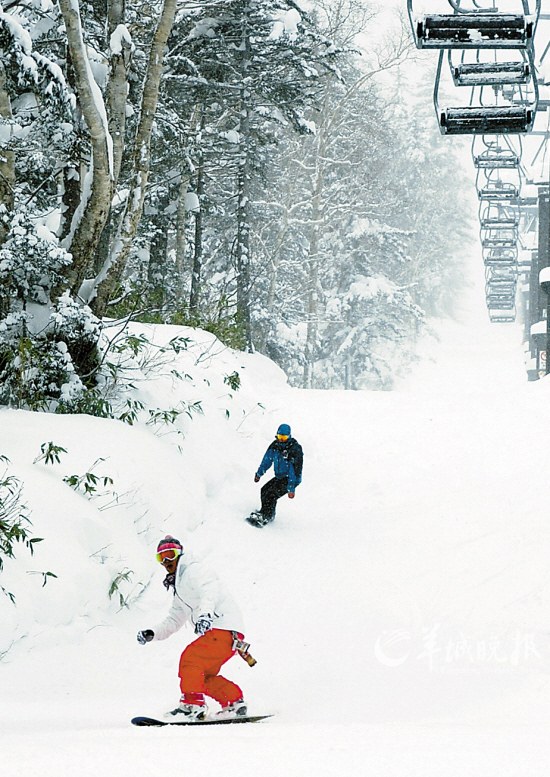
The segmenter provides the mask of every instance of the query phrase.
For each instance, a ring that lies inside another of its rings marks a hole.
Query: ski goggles
[[[157,561],[162,564],[166,561],[173,561],[181,555],[182,551],[177,548],[169,548],[171,549],[164,550],[157,553],[156,556]]]
[[[276,437],[278,441],[283,442],[287,441],[289,439],[289,435],[279,434],[277,434]]]

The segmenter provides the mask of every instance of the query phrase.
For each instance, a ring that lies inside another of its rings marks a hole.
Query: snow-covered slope
[[[205,414],[180,415],[175,424],[129,425],[104,419],[0,411],[1,453],[10,457],[9,471],[23,480],[35,536],[43,537],[32,558],[20,547],[16,563],[7,559],[0,583],[16,595],[17,607],[0,598],[0,748],[4,775],[93,775],[153,774],[182,769],[207,775],[230,770],[246,775],[306,777],[333,775],[518,777],[547,774],[549,749],[546,727],[550,708],[548,641],[550,529],[544,489],[550,458],[544,434],[550,422],[550,382],[525,383],[517,329],[493,327],[468,312],[468,324],[440,324],[440,338],[412,379],[393,393],[303,391],[289,388],[282,373],[266,358],[224,350],[209,334],[149,327],[148,336],[160,343],[182,333],[197,340],[169,366],[192,376],[182,382],[167,374],[141,374],[134,396],[155,409],[200,400]],[[170,601],[154,558],[155,543],[167,531],[175,534],[218,569],[242,606],[257,666],[252,669],[235,657],[225,670],[243,686],[252,712],[275,711],[276,717],[254,727],[142,730],[129,726],[129,717],[168,710],[178,698],[177,658],[192,634],[181,632],[165,642],[139,647],[134,633],[155,623]],[[304,480],[293,501],[281,499],[275,523],[260,531],[242,521],[259,500],[253,474],[279,422],[289,422],[305,451]],[[63,477],[88,472],[113,480],[99,485],[91,500],[64,484]],[[44,442],[65,447],[58,463],[34,462]],[[237,371],[242,387],[234,391],[224,379]]]

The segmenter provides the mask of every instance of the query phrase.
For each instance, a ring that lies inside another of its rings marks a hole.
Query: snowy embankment
[[[550,529],[542,485],[550,464],[544,431],[550,423],[550,383],[525,384],[510,331],[482,324],[474,340],[457,326],[446,331],[449,359],[419,370],[414,382],[395,392],[322,392],[289,389],[281,372],[264,357],[231,352],[204,333],[169,365],[188,377],[177,381],[167,370],[137,375],[133,397],[154,410],[155,423],[133,425],[93,418],[0,411],[1,453],[10,458],[9,472],[21,479],[38,543],[33,557],[19,547],[15,563],[7,559],[0,583],[16,596],[16,606],[0,598],[0,747],[4,775],[95,775],[150,774],[182,768],[213,774],[230,768],[244,775],[315,777],[338,774],[389,777],[502,777],[547,774],[549,747],[546,731],[550,707],[549,669]],[[225,670],[244,687],[252,713],[275,712],[277,717],[255,726],[188,729],[139,730],[128,725],[133,714],[159,714],[178,700],[177,658],[192,634],[182,631],[165,642],[139,647],[135,631],[152,626],[169,605],[153,555],[156,541],[169,531],[216,567],[242,605],[257,666],[252,669],[235,657]],[[305,451],[304,481],[292,502],[282,498],[275,523],[263,530],[252,529],[242,519],[259,501],[253,474],[279,422],[289,422]],[[200,400],[204,414],[180,414],[173,425],[160,423],[158,409],[177,407]],[[62,479],[92,471],[101,479],[89,499]],[[36,459],[49,441],[66,449],[52,465]],[[191,331],[161,326],[153,331],[156,343]],[[235,391],[226,378],[238,371],[242,387]]]

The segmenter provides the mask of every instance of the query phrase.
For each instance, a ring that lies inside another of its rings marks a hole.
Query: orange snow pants
[[[204,694],[208,695],[223,706],[241,699],[243,694],[239,686],[218,674],[221,666],[234,655],[233,644],[233,635],[230,631],[214,628],[209,631],[188,645],[181,655],[179,666],[180,687],[185,702],[199,704],[204,703]]]

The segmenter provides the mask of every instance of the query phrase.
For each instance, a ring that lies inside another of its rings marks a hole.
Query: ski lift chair
[[[480,226],[486,228],[490,227],[506,229],[513,229],[518,230],[520,223],[520,213],[519,209],[506,203],[494,202],[486,202],[480,199],[479,214]]]
[[[492,181],[490,179],[485,186],[478,190],[478,196],[480,200],[485,200],[489,202],[506,202],[516,204],[519,198],[520,191],[519,186],[511,182],[499,180]]]
[[[514,203],[489,201],[480,198],[479,205],[479,222],[481,227],[489,227],[502,224],[504,228],[511,228],[519,231],[520,221],[520,212]]]
[[[495,248],[483,250],[483,263],[490,280],[498,272],[507,272],[511,273],[510,278],[514,278],[517,268],[517,252],[512,248],[501,249]]]
[[[420,49],[436,49],[465,48],[476,49],[487,48],[524,49],[531,45],[535,27],[535,20],[528,15],[528,3],[522,2],[524,12],[515,14],[474,10],[465,13],[456,7],[457,12],[453,14],[431,14],[415,17],[413,7],[413,0],[407,0],[407,9],[416,47]],[[540,0],[537,0],[537,7],[540,13]],[[527,5],[527,15],[524,11]]]
[[[481,235],[481,242],[482,248],[496,249],[505,248],[512,248],[516,246],[517,242],[517,236],[512,233],[500,234],[498,230],[493,230],[491,229],[484,232],[486,233]]]
[[[517,285],[516,276],[508,278],[491,277],[486,284],[486,293],[515,294]]]
[[[525,133],[529,132],[533,125],[536,111],[526,106],[469,106],[467,107],[451,107],[443,109],[439,114],[439,124],[442,134],[449,135],[476,134]]]
[[[513,219],[506,219],[498,220],[495,218],[490,219],[484,219],[480,221],[480,233],[483,238],[486,238],[492,236],[496,239],[501,240],[510,240],[515,244],[518,238],[518,233],[517,224],[514,223]]]
[[[488,311],[489,319],[491,323],[514,323],[516,318],[515,307],[514,312],[510,312],[497,309],[493,309],[489,308]]]
[[[495,145],[487,147],[484,151],[474,156],[474,165],[477,169],[484,168],[503,168],[510,169],[519,168],[520,162],[520,157],[510,148]]]
[[[502,266],[506,266],[507,264],[514,265],[517,261],[518,256],[517,243],[510,246],[500,246],[491,248],[483,252],[487,259],[494,259],[496,264],[502,264]]]
[[[497,308],[501,310],[513,310],[515,307],[515,297],[503,294],[487,294],[486,299],[487,307],[491,309],[493,308]]]
[[[501,257],[507,259],[512,259],[517,260],[518,252],[518,245],[517,241],[510,241],[511,244],[506,246],[499,245],[490,247],[490,251],[486,253],[490,253],[497,258]]]
[[[509,309],[514,307],[516,298],[517,285],[515,284],[509,288],[503,286],[502,288],[489,286],[486,288],[485,295],[489,307],[495,307],[503,309]]]
[[[475,183],[480,200],[486,200],[500,209],[506,206],[508,200],[517,200],[521,191],[522,183],[523,179],[522,172],[519,168],[478,168]],[[508,206],[508,210],[512,210],[511,206]]]
[[[484,265],[487,268],[501,267],[510,268],[515,268],[517,265],[517,258],[508,258],[501,254],[498,254],[492,251],[483,257]]]
[[[520,222],[520,214],[518,209],[505,203],[495,202],[486,202],[480,199],[479,214],[480,226],[483,228],[508,229],[514,229],[518,233]]]
[[[517,286],[515,279],[507,280],[497,280],[493,279],[487,282],[485,290],[487,295],[500,295],[504,297],[512,297],[515,295]]]
[[[532,71],[530,64],[526,61],[478,62],[469,63],[463,62],[455,66],[450,59],[451,72],[456,86],[491,86],[517,84],[526,84],[530,80]]]
[[[516,240],[518,235],[517,230],[519,223],[519,219],[513,217],[507,218],[503,216],[501,217],[495,216],[493,217],[489,216],[480,219],[480,225],[482,229],[488,229],[501,231],[514,230]]]
[[[492,273],[489,276],[485,286],[486,293],[492,293],[496,294],[511,295],[515,294],[517,286],[517,275],[511,275],[507,277],[500,277]]]
[[[517,278],[517,264],[514,262],[513,266],[492,267],[486,268],[485,274],[487,283],[493,280],[511,280],[515,281]]]

